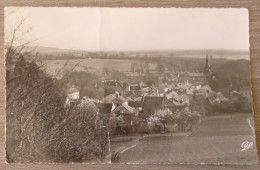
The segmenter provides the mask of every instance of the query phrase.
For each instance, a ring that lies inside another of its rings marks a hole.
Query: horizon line
[[[169,49],[140,49],[136,50],[132,49],[124,50],[94,50],[80,49],[64,48],[48,46],[42,46],[32,45],[28,45],[28,47],[41,47],[57,49],[62,50],[80,51],[93,52],[118,52],[116,51],[125,52],[130,52],[147,51],[199,51],[203,50],[208,51],[217,50],[221,51],[220,50],[237,51],[251,52],[250,51],[250,49],[243,49],[225,48],[193,48],[189,49],[183,48],[173,49],[167,48]]]

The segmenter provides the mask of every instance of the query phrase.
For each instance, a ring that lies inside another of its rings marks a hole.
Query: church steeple
[[[208,52],[206,49],[206,60],[204,70],[204,82],[207,83],[208,83],[209,79],[210,75],[211,77],[211,72],[208,56]]]
[[[210,66],[208,58],[208,52],[206,49],[206,60],[204,70],[204,74],[208,74],[207,75],[211,74]]]

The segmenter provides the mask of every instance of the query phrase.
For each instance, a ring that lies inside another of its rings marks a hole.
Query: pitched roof
[[[114,94],[109,94],[111,95],[107,95],[103,100],[104,103],[112,103],[112,100],[117,96]]]
[[[204,84],[200,89],[211,89],[211,88],[208,84]]]
[[[223,94],[219,92],[215,94],[217,95],[217,96],[220,100],[224,100],[226,98],[222,95]]]
[[[141,90],[141,88],[139,84],[134,84],[130,85],[130,90]]]
[[[121,105],[126,108],[129,112],[133,113],[134,111],[135,110],[131,107],[130,107],[126,102]]]
[[[134,93],[135,97],[140,97],[142,95],[142,91],[140,90],[133,90],[133,95]]]
[[[183,101],[184,102],[189,101],[189,97],[185,95],[180,95],[174,98],[174,99],[178,101]]]
[[[167,107],[171,107],[175,106],[172,101],[166,98],[165,98],[162,103],[163,106]]]
[[[185,102],[181,103],[176,101],[172,101],[175,107],[176,106],[186,106],[186,103]]]
[[[208,99],[211,103],[215,101],[213,100],[216,100],[218,98],[216,93],[214,92],[209,92],[207,96]]]
[[[114,86],[121,86],[121,83],[116,80],[105,80],[104,83],[105,85]]]
[[[142,97],[137,97],[132,100],[134,101],[142,101]]]
[[[79,90],[75,89],[77,88],[72,87],[71,88],[67,90],[67,94],[70,94],[79,92]]]
[[[142,101],[129,101],[128,104],[130,107],[141,107],[142,105]]]
[[[121,104],[125,102],[127,100],[123,99],[123,97],[119,98],[121,97],[115,97],[112,101],[112,103],[119,104]]]
[[[128,114],[133,114],[134,113],[134,109],[126,104],[127,103],[123,103],[123,104],[115,108],[112,112],[113,113]]]
[[[171,92],[167,94],[166,95],[166,96],[168,99],[173,98],[178,96],[178,94],[174,91]]]
[[[153,107],[157,108],[155,107],[159,107],[161,106],[163,101],[165,97],[157,96],[144,96],[144,100],[143,105],[145,107]]]
[[[126,100],[123,96],[119,96],[118,94],[118,96],[115,94],[111,94],[107,96],[103,99],[104,104],[105,103],[112,103],[114,99],[115,99],[114,103],[115,102],[120,102],[120,104],[126,101]],[[120,99],[116,99],[114,98],[118,98]]]

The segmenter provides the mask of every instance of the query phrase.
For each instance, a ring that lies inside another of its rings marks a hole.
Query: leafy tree
[[[212,78],[211,78],[209,83],[213,90],[221,88],[226,88],[232,90],[237,90],[241,87],[246,87],[250,86],[251,83],[250,78],[250,68],[249,61],[241,59],[242,60],[239,60],[229,61],[224,64],[219,65],[219,66],[214,68]]]
[[[157,126],[159,125],[163,126],[163,130],[165,133],[165,128],[167,124],[168,123],[173,122],[173,114],[170,109],[166,109],[162,110],[156,110],[154,114],[148,117],[147,121],[149,122],[147,123],[151,125],[149,126]]]
[[[10,75],[6,81],[6,139],[7,143],[6,156],[8,162],[78,162],[96,160],[103,161],[108,151],[107,143],[107,129],[101,129],[96,127],[97,115],[97,109],[92,100],[84,100],[79,105],[67,110],[64,108],[66,83],[48,75],[33,61],[26,61],[21,55],[11,68],[9,68]]]
[[[143,76],[142,81],[149,86],[156,85],[158,84],[158,77],[153,74],[145,74],[147,75]]]
[[[171,110],[167,109],[160,110],[156,110],[154,114],[148,117],[147,122],[151,129],[156,129],[154,130],[158,132],[159,131],[155,128],[158,127],[163,127],[163,130],[165,133],[166,129],[166,125],[169,123],[175,123],[178,125],[178,129],[181,131],[184,131],[188,129],[191,129],[193,125],[195,125],[200,119],[200,114],[196,112],[191,112],[189,108],[187,106],[187,108],[180,110],[174,111],[176,112],[171,112]]]
[[[196,93],[194,93],[192,99],[191,99],[189,107],[192,112],[197,112],[202,116],[204,117],[206,114],[207,113],[206,106],[208,104],[204,96],[202,97],[196,95]]]

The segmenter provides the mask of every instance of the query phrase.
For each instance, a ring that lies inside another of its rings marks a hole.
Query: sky
[[[13,31],[16,26],[21,20],[25,20],[17,34],[17,39],[16,43],[19,44],[30,41],[32,45],[51,47],[66,49],[94,51],[112,51],[151,50],[161,50],[165,49],[169,50],[188,49],[224,49],[249,50],[249,21],[248,10],[244,8],[174,8],[78,8],[44,7],[5,7],[5,43],[9,42]],[[25,34],[25,30],[32,28],[29,32]]]

